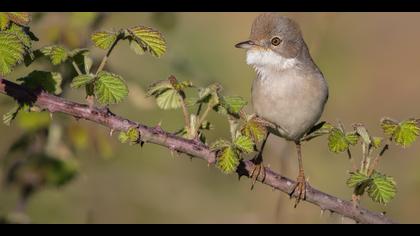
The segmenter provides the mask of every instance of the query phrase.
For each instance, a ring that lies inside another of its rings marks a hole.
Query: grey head
[[[253,23],[249,40],[236,44],[235,47],[255,51],[268,51],[273,52],[285,59],[296,59],[300,61],[305,61],[312,62],[306,45],[303,39],[299,25],[294,21],[277,13],[263,13],[256,18]]]

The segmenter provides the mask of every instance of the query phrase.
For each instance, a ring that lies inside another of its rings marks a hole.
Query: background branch
[[[36,92],[30,91],[24,87],[0,77],[0,92],[14,98],[18,103],[29,103],[35,105],[52,113],[57,112],[68,114],[78,119],[85,119],[100,124],[113,130],[126,131],[133,127],[137,127],[143,142],[157,144],[168,148],[171,150],[187,154],[204,160],[211,164],[216,163],[216,154],[209,149],[209,147],[198,141],[185,139],[164,131],[159,126],[155,127],[150,127],[129,120],[114,114],[107,108],[102,109],[95,107],[90,108],[86,105],[73,102],[64,99],[41,91]],[[308,186],[307,190],[306,201],[319,206],[323,210],[327,210],[351,218],[360,223],[393,223],[393,221],[385,216],[381,213],[373,212],[361,207],[354,207],[352,202],[338,198]],[[287,178],[265,167],[266,174],[265,179],[258,178],[258,181],[262,183],[285,193],[289,192],[290,188],[294,185],[294,181]],[[239,176],[249,176],[254,166],[252,162],[243,160],[237,170]]]

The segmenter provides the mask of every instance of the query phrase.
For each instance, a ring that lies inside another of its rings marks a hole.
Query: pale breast
[[[299,140],[319,119],[323,111],[328,95],[328,90],[326,82],[320,73],[309,73],[302,70],[290,69],[292,70],[285,70],[280,73],[279,71],[273,72],[260,70],[257,79],[254,80],[252,88],[252,102],[255,112],[263,118],[279,126],[278,135],[290,140]]]

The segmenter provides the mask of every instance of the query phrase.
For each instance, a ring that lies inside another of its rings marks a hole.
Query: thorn
[[[112,138],[114,130],[115,129],[111,129],[110,131],[110,135]]]

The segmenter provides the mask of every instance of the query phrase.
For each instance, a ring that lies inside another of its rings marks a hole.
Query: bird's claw
[[[291,199],[296,192],[296,200],[294,206],[295,209],[301,200],[306,200],[306,187],[307,183],[304,175],[302,174],[301,173],[298,177],[296,182],[289,193]]]
[[[259,177],[261,176],[261,181],[264,181],[266,176],[265,169],[262,163],[260,162],[261,163],[256,163],[252,171],[251,172],[250,176],[252,180],[251,190],[253,190],[255,184]]]

